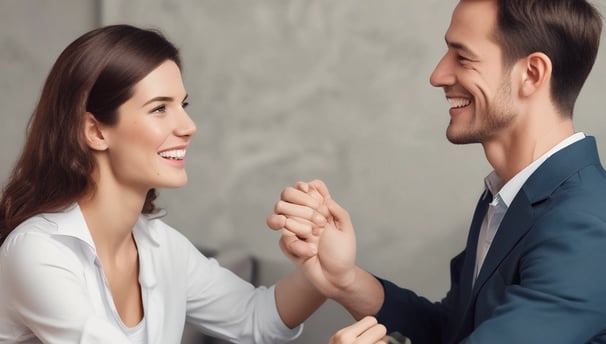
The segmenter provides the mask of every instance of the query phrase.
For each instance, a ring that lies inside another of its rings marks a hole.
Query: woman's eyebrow
[[[174,101],[174,99],[173,97],[163,96],[158,96],[149,100],[142,105],[142,107],[154,102],[169,102]]]

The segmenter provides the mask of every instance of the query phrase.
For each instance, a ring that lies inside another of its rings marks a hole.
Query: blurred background
[[[160,190],[160,205],[168,209],[166,221],[189,237],[197,245],[210,250],[235,252],[256,257],[264,270],[263,282],[271,283],[293,268],[277,246],[279,235],[266,228],[265,221],[283,188],[300,180],[324,179],[335,199],[350,212],[358,236],[358,264],[379,276],[388,278],[433,300],[439,300],[449,288],[449,259],[463,249],[476,200],[483,188],[483,178],[491,170],[479,145],[454,146],[444,136],[448,120],[448,106],[441,90],[430,87],[428,77],[445,50],[444,38],[456,0],[129,0],[0,0],[0,181],[4,183],[23,143],[26,125],[49,69],[61,51],[80,34],[102,25],[121,23],[159,29],[181,50],[190,105],[187,109],[199,128],[186,157],[190,184],[179,190]],[[606,153],[606,124],[602,102],[606,85],[606,59],[603,49],[577,103],[575,117],[576,129],[597,137],[603,158]],[[350,315],[330,301],[307,323],[305,333],[296,343],[324,343],[338,329],[353,322]],[[604,13],[606,0],[593,1]]]

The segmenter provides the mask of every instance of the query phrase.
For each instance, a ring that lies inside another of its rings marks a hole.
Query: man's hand
[[[267,223],[271,229],[282,231],[280,246],[282,250],[297,266],[301,267],[310,281],[326,296],[332,297],[354,282],[356,268],[355,264],[356,246],[354,230],[348,213],[332,199],[325,184],[318,180],[308,183],[298,182],[295,186],[284,189],[274,209],[274,213],[269,215]]]

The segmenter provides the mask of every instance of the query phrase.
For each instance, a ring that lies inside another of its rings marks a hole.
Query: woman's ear
[[[103,151],[108,148],[107,143],[104,137],[101,129],[100,124],[92,113],[86,112],[84,116],[83,131],[86,142],[89,148],[96,151]]]
[[[541,89],[548,88],[550,87],[550,83],[552,71],[552,64],[550,58],[543,53],[536,52],[529,55],[519,62],[523,64],[520,69],[520,78],[521,86],[520,88],[521,96],[526,97],[531,96]]]

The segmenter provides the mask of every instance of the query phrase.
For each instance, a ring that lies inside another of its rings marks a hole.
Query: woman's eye
[[[166,106],[162,105],[163,106],[159,106],[155,108],[150,112],[154,113],[162,113],[166,111]]]
[[[188,107],[189,106],[189,102],[183,102],[182,105],[183,110],[184,109]]]

